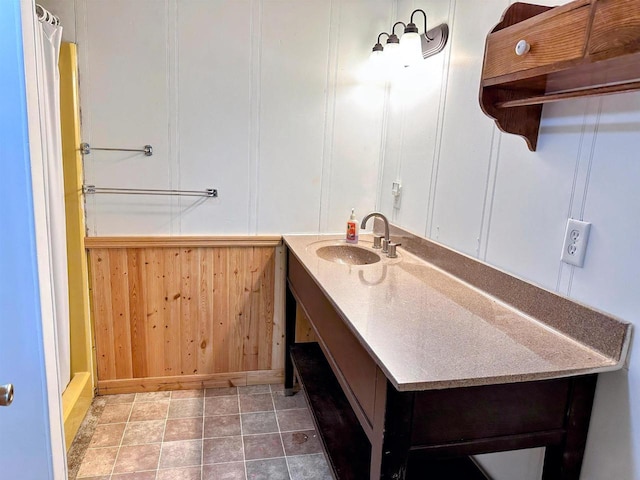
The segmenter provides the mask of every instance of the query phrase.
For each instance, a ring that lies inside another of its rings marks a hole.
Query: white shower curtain
[[[58,62],[62,31],[62,27],[51,23],[53,18],[42,8],[38,7],[38,20],[36,27],[37,68],[38,84],[38,99],[41,124],[41,138],[42,144],[45,197],[47,217],[47,238],[50,254],[50,281],[53,293],[55,326],[58,349],[58,358],[61,394],[70,382],[70,341],[66,229],[60,118],[60,87]]]

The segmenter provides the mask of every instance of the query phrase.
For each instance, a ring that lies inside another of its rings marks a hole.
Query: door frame
[[[50,252],[47,239],[46,227],[47,223],[45,204],[43,158],[41,135],[42,126],[40,122],[37,82],[36,50],[35,46],[36,30],[34,14],[35,4],[34,0],[20,0],[22,23],[23,48],[29,143],[36,242],[36,253],[38,269],[43,342],[41,356],[44,360],[45,368],[52,464],[53,480],[67,480],[67,469],[62,407],[57,357],[57,343],[50,275]]]

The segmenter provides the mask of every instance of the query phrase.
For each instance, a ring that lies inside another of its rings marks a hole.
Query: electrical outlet
[[[591,223],[581,221],[573,219],[569,219],[567,225],[561,258],[563,262],[574,265],[579,267],[583,266],[590,231]]]

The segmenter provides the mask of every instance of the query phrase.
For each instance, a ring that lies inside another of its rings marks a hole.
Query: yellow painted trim
[[[124,236],[120,237],[85,237],[85,246],[87,249],[100,248],[147,248],[151,247],[162,248],[169,247],[173,248],[180,247],[276,247],[281,245],[282,241],[281,236],[161,236],[147,237]]]
[[[93,397],[93,391],[90,372],[81,372],[75,374],[64,392],[62,396],[63,410],[63,416],[66,448],[68,450],[91,404]]]
[[[90,317],[89,280],[86,253],[84,245],[85,229],[83,197],[82,193],[83,171],[82,157],[78,148],[80,141],[80,115],[79,111],[77,54],[76,45],[71,43],[62,43],[59,60],[61,124],[67,241],[68,274],[69,278],[70,345],[71,349],[71,381],[63,394],[63,409],[66,443],[68,448],[91,403],[94,389],[94,368]]]

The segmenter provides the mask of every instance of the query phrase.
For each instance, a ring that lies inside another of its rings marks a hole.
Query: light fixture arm
[[[422,13],[424,17],[424,34],[427,39],[431,41],[435,39],[429,37],[427,31],[428,33],[427,24],[427,16],[425,11],[421,9],[417,9],[412,12],[410,19],[410,23],[405,27],[405,34],[409,31],[413,31],[417,33],[417,28],[415,24],[413,19],[414,15],[418,12]]]
[[[390,37],[390,35],[386,32],[382,32],[378,35],[377,40],[377,44],[380,44],[380,37],[383,35],[387,35],[385,36]]]
[[[399,21],[395,23],[392,28],[392,35],[395,35],[395,30],[396,26],[400,24],[401,25],[406,28],[406,24],[404,22],[400,21]]]
[[[392,33],[388,38],[387,43],[390,44],[399,44],[399,39],[397,35],[395,34],[395,30],[396,26],[400,24],[404,26],[406,30],[406,25],[404,22],[398,21],[393,25],[392,29]]]
[[[384,49],[381,43],[380,42],[380,37],[383,35],[387,35],[387,37],[390,37],[388,33],[384,32],[382,32],[378,35],[377,39],[377,43],[374,46],[372,50],[374,52],[382,52]]]

